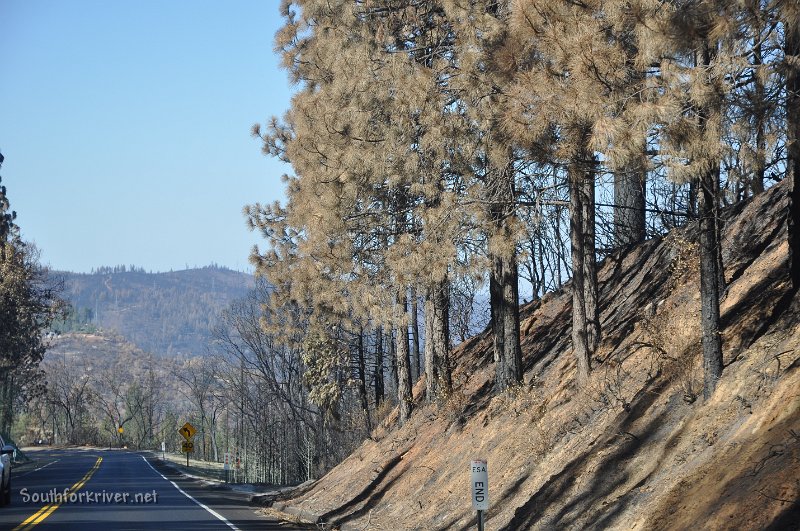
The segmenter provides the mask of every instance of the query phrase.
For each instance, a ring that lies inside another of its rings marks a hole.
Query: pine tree
[[[704,398],[709,399],[722,373],[722,350],[720,330],[720,285],[718,280],[721,275],[719,268],[718,255],[720,246],[717,222],[719,214],[718,204],[719,196],[719,163],[711,160],[699,177],[700,195],[699,205],[701,318],[704,377]],[[716,57],[716,43],[709,42],[709,35],[703,34],[700,53],[702,57],[701,66],[707,69],[711,68]],[[714,119],[713,114],[718,112],[713,102],[708,105],[702,104],[698,111],[698,125],[700,129],[700,135],[705,136],[709,128],[709,121]]]
[[[522,46],[516,83],[511,87],[507,127],[542,163],[566,169],[566,182],[569,189],[573,303],[573,346],[578,365],[577,378],[584,383],[588,377],[593,353],[599,343],[601,331],[597,303],[594,190],[600,162],[595,150],[606,149],[605,160],[618,170],[625,172],[636,167],[630,161],[641,160],[647,127],[624,127],[636,122],[636,113],[628,109],[630,85],[638,86],[634,76],[642,70],[631,62],[631,43],[617,33],[631,33],[630,25],[610,18],[629,8],[618,3],[585,2],[581,3],[528,0],[516,4],[512,17],[512,30]]]
[[[14,233],[16,227],[14,221],[16,218],[16,212],[10,210],[10,204],[7,195],[6,187],[1,184],[2,180],[0,177],[0,253],[5,252],[5,247]],[[0,168],[5,158],[0,152]]]
[[[723,118],[729,90],[725,83],[731,68],[730,58],[734,56],[737,15],[731,2],[702,1],[681,3],[674,7],[671,20],[664,26],[665,32],[672,40],[664,49],[673,51],[670,58],[666,52],[661,65],[661,74],[666,87],[664,96],[674,100],[670,106],[676,111],[664,126],[663,148],[672,178],[678,180],[690,179],[696,183],[698,194],[700,265],[701,326],[704,376],[704,398],[710,398],[721,376],[723,366],[719,305],[723,276],[719,238],[721,219],[719,213]],[[686,114],[678,109],[683,103],[692,110]]]
[[[287,22],[277,40],[292,78],[303,84],[283,122],[273,120],[267,132],[255,131],[263,140],[266,150],[292,164],[296,176],[290,179],[289,201],[283,217],[265,209],[263,217],[251,212],[251,218],[278,219],[288,228],[271,230],[279,234],[290,230],[299,236],[292,256],[292,299],[300,301],[314,313],[329,315],[325,320],[353,318],[372,321],[374,329],[398,329],[397,342],[389,350],[401,358],[389,360],[389,366],[397,376],[398,402],[410,408],[410,364],[408,360],[408,311],[403,302],[409,287],[420,279],[431,278],[434,284],[445,281],[453,245],[431,245],[423,263],[418,248],[419,226],[424,236],[429,217],[415,221],[416,206],[439,202],[442,190],[436,178],[432,186],[424,181],[428,169],[439,165],[439,157],[427,162],[421,137],[432,124],[425,123],[425,106],[440,105],[428,88],[437,88],[428,64],[436,46],[420,48],[418,41],[431,35],[406,35],[397,18],[415,14],[414,23],[440,31],[428,21],[436,13],[423,6],[413,13],[413,6],[308,1],[298,3],[300,11],[296,14],[288,3],[283,7]],[[376,398],[382,399],[382,371],[376,367]],[[443,345],[431,340],[431,345],[445,351],[436,357],[445,360],[450,338],[445,338]],[[436,226],[437,243],[449,233]],[[447,318],[446,308],[431,315]],[[446,363],[439,365],[442,372],[449,370]],[[256,260],[271,265],[273,260]],[[272,266],[276,272],[286,267]]]
[[[510,14],[510,2],[487,0],[465,5],[448,3],[446,10],[460,42],[458,60],[459,76],[452,82],[464,107],[463,143],[471,147],[470,160],[464,171],[474,203],[480,207],[475,214],[486,242],[486,251],[488,256],[491,323],[493,333],[496,388],[501,391],[522,382],[522,363],[519,321],[519,280],[518,247],[522,237],[522,229],[517,210],[517,156],[513,142],[503,129],[503,117],[506,98],[504,92],[514,75],[514,42],[508,31],[508,18]]]
[[[454,72],[453,55],[453,33],[438,1],[413,3],[379,2],[365,4],[363,15],[374,23],[377,44],[391,68],[393,100],[388,102],[393,143],[399,147],[395,160],[405,162],[397,171],[396,189],[407,216],[388,254],[387,265],[398,289],[410,288],[423,294],[426,333],[424,351],[427,394],[429,400],[450,394],[449,286],[465,216],[459,201],[458,145],[454,133],[457,113],[453,108],[454,95],[448,81]]]
[[[572,267],[572,340],[577,366],[577,380],[582,386],[588,379],[591,368],[591,356],[594,350],[595,333],[591,323],[596,317],[596,287],[587,271],[593,263],[594,256],[590,258],[591,262],[587,263],[592,246],[587,245],[589,238],[587,226],[593,223],[594,210],[588,190],[593,189],[594,181],[591,171],[593,160],[588,147],[588,129],[578,133],[579,137],[576,142],[577,149],[571,160],[569,171],[570,217],[570,232]],[[586,216],[592,216],[592,220],[587,220]]]
[[[8,433],[18,406],[17,400],[24,396],[32,397],[42,392],[41,373],[38,368],[46,349],[43,335],[57,315],[62,312],[65,304],[59,297],[63,287],[60,282],[49,277],[48,271],[39,264],[37,248],[21,239],[19,229],[14,222],[16,215],[10,208],[6,187],[0,185],[0,433]],[[5,160],[0,153],[0,164]]]
[[[400,317],[396,337],[396,357],[398,381],[398,386],[399,422],[403,423],[409,419],[411,414],[413,405],[409,337],[409,332],[408,323],[403,321],[403,317]],[[398,295],[397,307],[404,315],[408,315],[408,303],[406,294]]]
[[[786,91],[785,111],[786,109],[787,176],[791,181],[789,204],[789,236],[790,276],[794,293],[800,290],[800,186],[798,182],[800,178],[800,9],[795,2],[786,0],[781,5],[781,17],[784,28],[784,44]]]

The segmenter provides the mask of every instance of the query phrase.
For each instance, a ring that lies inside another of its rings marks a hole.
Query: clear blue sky
[[[6,160],[0,171],[24,238],[35,243],[42,250],[42,262],[55,269],[85,272],[102,265],[133,264],[155,272],[214,264],[249,271],[248,256],[253,244],[263,241],[247,229],[241,211],[244,204],[281,199],[284,190],[279,177],[291,169],[260,153],[260,143],[249,135],[250,126],[273,115],[282,116],[289,105],[291,89],[272,49],[276,31],[282,22],[276,0],[188,1],[116,0],[110,1],[0,0],[0,148]]]

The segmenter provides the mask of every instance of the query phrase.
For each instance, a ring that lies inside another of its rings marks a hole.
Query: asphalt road
[[[162,466],[156,461],[128,451],[67,449],[63,450],[42,450],[35,452],[35,463],[12,471],[12,498],[10,506],[0,507],[0,530],[49,529],[90,531],[155,529],[169,531],[232,529],[287,530],[302,529],[291,524],[270,520],[256,513],[256,507],[250,507],[247,494],[221,489],[210,489],[194,481],[184,479],[167,467]],[[71,492],[65,497],[63,493],[67,487]]]

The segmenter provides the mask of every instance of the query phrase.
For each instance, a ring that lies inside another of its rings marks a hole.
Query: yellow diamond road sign
[[[183,436],[186,441],[188,441],[194,436],[197,431],[195,427],[188,422],[187,422],[177,431]]]

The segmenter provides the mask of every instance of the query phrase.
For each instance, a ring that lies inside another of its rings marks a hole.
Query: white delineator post
[[[472,460],[470,464],[472,504],[474,509],[477,511],[478,531],[484,531],[483,518],[483,513],[488,510],[489,505],[488,486],[488,465],[486,460]]]

